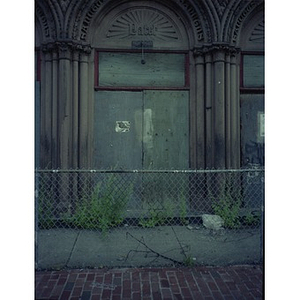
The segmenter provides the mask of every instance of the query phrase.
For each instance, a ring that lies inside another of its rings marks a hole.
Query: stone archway
[[[147,1],[142,1],[118,5],[95,23],[94,33],[92,39],[92,45],[95,49],[95,76],[94,113],[94,168],[109,168],[117,166],[128,169],[161,168],[168,169],[172,168],[185,169],[190,168],[190,149],[191,143],[189,137],[190,118],[189,107],[190,102],[189,59],[189,40],[183,24],[174,12],[162,5],[154,5]],[[128,125],[127,131],[122,131],[117,128],[120,123]]]

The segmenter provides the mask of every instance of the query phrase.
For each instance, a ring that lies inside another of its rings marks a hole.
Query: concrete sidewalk
[[[190,264],[184,264],[185,266],[198,265],[204,265],[217,266],[243,264],[259,264],[262,260],[260,234],[259,230],[226,231],[220,234],[212,234],[209,230],[200,227],[172,226],[159,226],[154,228],[145,228],[131,227],[111,229],[104,237],[100,232],[84,230],[62,229],[41,230],[37,237],[37,269],[52,269],[57,270],[65,268],[84,268],[119,267],[123,268],[130,267],[160,267],[179,266],[176,262],[184,262],[186,258],[190,259]]]
[[[258,265],[243,265],[239,266],[213,267],[173,268],[134,268],[112,269],[107,268],[97,269],[78,269],[55,271],[37,271],[35,278],[35,300],[50,299],[67,299],[72,300],[79,299],[83,300],[106,299],[112,299],[133,300],[142,299],[146,300],[173,299],[193,299],[197,300],[228,299],[263,299],[263,274],[262,267]]]

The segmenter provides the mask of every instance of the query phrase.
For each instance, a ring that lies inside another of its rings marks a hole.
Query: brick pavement
[[[232,266],[228,267],[204,267],[182,268],[151,268],[105,269],[94,269],[51,271],[36,271],[35,276],[35,288],[36,300],[43,299],[67,299],[72,300],[79,299],[84,300],[105,299],[118,300],[116,299],[129,300],[135,300],[142,299],[146,300],[167,299],[187,299],[204,300],[222,299],[226,300],[233,299],[263,299],[263,272],[261,266]]]

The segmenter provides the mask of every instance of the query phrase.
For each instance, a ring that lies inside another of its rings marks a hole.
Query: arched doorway
[[[95,20],[93,40],[92,45],[95,49],[94,122],[93,134],[94,138],[94,168],[103,169],[116,167],[127,169],[188,169],[190,165],[191,142],[190,137],[190,63],[189,40],[183,23],[175,13],[170,9],[160,5],[151,6],[148,1],[123,4],[103,13]]]

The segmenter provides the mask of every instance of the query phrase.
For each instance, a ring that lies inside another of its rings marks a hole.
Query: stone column
[[[212,58],[211,53],[205,53],[205,71],[206,69],[205,76],[205,103],[206,119],[205,117],[206,122],[205,126],[206,130],[206,168],[211,169],[214,165],[214,156],[213,133],[213,127],[212,102]]]
[[[59,74],[58,83],[58,129],[59,134],[58,139],[59,161],[59,166],[63,169],[69,169],[72,165],[72,105],[71,90],[72,92],[71,80],[72,76],[71,69],[71,52],[69,48],[65,43],[58,44],[59,54],[58,60],[59,58],[58,70]]]
[[[225,58],[225,130],[226,128],[225,137],[225,151],[226,157],[225,164],[226,168],[232,168],[231,159],[232,159],[231,154],[231,146],[232,142],[231,131],[231,101],[232,103],[231,96],[231,75],[230,54],[226,53]]]
[[[41,102],[40,106],[41,126],[40,135],[41,133],[40,141],[41,145],[40,146],[40,151],[42,152],[40,164],[40,168],[52,168],[52,157],[51,153],[52,133],[51,127],[52,95],[52,56],[51,52],[49,52],[44,47],[43,52],[42,62],[41,87]]]
[[[78,162],[79,156],[78,149],[79,151],[79,132],[78,128],[79,124],[79,54],[78,50],[73,52],[72,63],[72,138],[72,167],[76,170],[79,166]]]
[[[225,53],[220,49],[216,49],[213,53],[213,70],[214,74],[213,79],[213,105],[212,109],[213,113],[213,133],[214,155],[214,168],[225,168],[225,158],[226,160],[225,143],[226,139],[225,132]]]
[[[76,42],[62,40],[43,45],[42,49],[43,53],[41,87],[41,168],[64,169],[74,169],[79,167],[79,156],[83,162],[87,160],[88,152],[85,145],[81,147],[82,143],[82,138],[87,135],[88,129],[87,123],[88,121],[87,109],[89,100],[88,93],[88,56],[91,51],[90,46],[79,44]],[[84,162],[82,165],[87,166]]]
[[[201,136],[205,136],[205,168],[238,168],[240,165],[240,140],[239,136],[240,132],[239,91],[238,65],[236,57],[239,50],[233,47],[223,43],[207,45],[200,48],[194,49],[197,56],[196,64],[197,86],[197,105],[201,105],[198,99],[205,98],[205,129],[204,133],[200,130],[197,138],[198,144],[202,141]],[[203,117],[203,112],[197,106],[197,121]],[[201,153],[201,148],[199,144],[199,153]],[[200,123],[197,123],[198,130]],[[202,81],[197,79],[202,77]],[[201,164],[199,159],[199,165]]]
[[[240,158],[241,152],[240,154],[241,149],[240,142],[240,109],[239,86],[239,51],[234,49],[231,53],[231,61],[230,59],[231,69],[230,73],[231,79],[231,94],[230,92],[231,98],[231,121],[230,125],[231,131],[231,162],[232,168],[240,168]]]
[[[196,61],[195,59],[196,65],[196,157],[196,165],[197,169],[205,169],[206,167],[205,158],[206,154],[205,147],[206,143],[205,138],[205,76],[204,57],[196,53]]]
[[[58,118],[57,120],[58,114],[57,116],[58,110],[58,53],[55,51],[53,51],[52,56],[53,57],[52,64],[52,112],[51,116],[52,122],[51,148],[52,166],[53,169],[57,169],[59,167],[58,152],[57,141],[58,143]],[[49,114],[50,116],[50,111]]]
[[[89,136],[89,93],[88,89],[89,85],[88,76],[88,56],[82,53],[80,56],[80,64],[79,87],[79,96],[80,94],[79,103],[79,154],[80,152],[79,159],[79,168],[88,168],[89,166]]]

